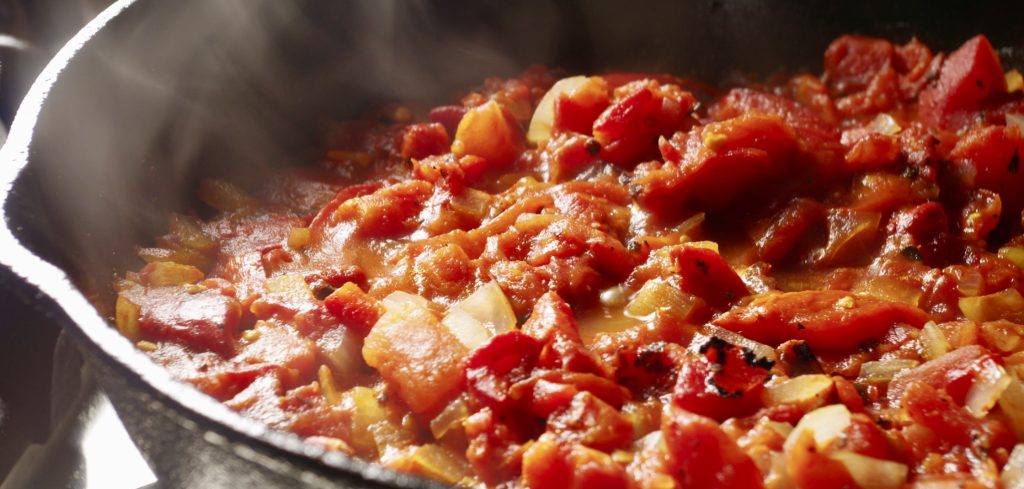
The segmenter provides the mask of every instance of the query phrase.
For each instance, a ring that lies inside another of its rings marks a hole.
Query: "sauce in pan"
[[[169,232],[138,253],[148,264],[117,283],[116,324],[122,333],[177,376],[241,413],[319,445],[452,484],[544,488],[975,488],[1020,487],[1024,473],[1024,250],[1024,172],[1020,167],[1024,105],[1021,74],[1005,70],[985,36],[975,37],[951,54],[936,53],[916,40],[900,46],[880,39],[844,35],[827,48],[822,76],[803,74],[740,87],[711,88],[674,76],[618,73],[560,78],[538,67],[512,79],[490,79],[455,104],[421,111],[399,106],[333,126],[322,162],[274,175],[261,187],[244,190],[226,180],[203,180],[198,194],[209,207],[202,215],[171,215]]]

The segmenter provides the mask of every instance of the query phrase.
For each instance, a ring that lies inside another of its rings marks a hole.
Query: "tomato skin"
[[[865,89],[876,75],[891,64],[894,56],[894,49],[891,43],[882,39],[853,35],[844,35],[833,41],[826,50],[824,57],[825,76],[835,89],[844,94]]]
[[[813,161],[822,166],[822,177],[829,177],[828,168],[842,159],[843,149],[840,143],[840,132],[835,126],[824,120],[812,110],[786,98],[750,89],[742,88],[732,90],[712,108],[711,115],[717,120],[722,120],[739,117],[752,112],[775,115],[785,121],[797,134],[803,148],[813,157]]]
[[[362,336],[366,335],[383,313],[382,308],[377,301],[365,293],[353,283],[349,282],[332,292],[324,301],[325,308],[346,326],[352,328]]]
[[[690,120],[689,114],[696,101],[694,96],[674,85],[658,85],[654,80],[640,80],[628,84],[616,90],[616,100],[594,121],[592,132],[595,138],[601,145],[601,158],[628,168],[657,155],[657,142],[659,137],[668,135],[686,127]]]
[[[584,489],[594,487],[614,489],[626,489],[628,485],[625,472],[622,466],[613,461],[607,454],[578,444],[557,439],[550,434],[545,434],[532,444],[523,456],[522,475],[524,486],[533,489]]]
[[[905,391],[914,383],[920,382],[945,392],[958,404],[962,405],[973,380],[981,368],[983,363],[987,361],[995,361],[995,357],[986,349],[978,345],[967,345],[897,375],[891,382],[888,389],[888,396],[891,403],[898,404],[905,395]]]
[[[608,372],[595,355],[584,347],[570,306],[554,292],[548,292],[538,300],[529,319],[523,324],[521,331],[544,344],[538,359],[538,366],[545,368],[563,369],[579,372],[592,373],[607,377]]]
[[[742,350],[712,338],[703,348],[702,356],[690,356],[680,362],[677,380],[673,395],[673,402],[680,407],[694,413],[721,421],[733,417],[738,417],[752,414],[762,406],[761,393],[770,373],[764,368],[746,363]]]
[[[948,258],[950,235],[949,223],[945,209],[938,202],[928,202],[911,208],[894,213],[887,227],[888,233],[893,236],[906,235],[909,239],[909,244],[916,247],[921,256],[924,263],[929,264],[938,263]]]
[[[956,113],[977,110],[986,99],[1006,92],[1007,88],[1002,67],[998,57],[988,39],[983,35],[979,35],[966,42],[949,56],[943,64],[938,81],[920,93],[919,118],[931,127],[951,127]]]
[[[1020,189],[1024,188],[1024,171],[1020,167],[1020,155],[1024,145],[1019,128],[1011,126],[986,126],[972,129],[959,140],[950,155],[951,169],[966,189],[987,189],[1000,195],[1004,209],[1003,214],[1015,219],[1024,205],[1024,193]]]
[[[589,77],[583,84],[567,93],[562,93],[555,99],[553,129],[564,131],[570,131],[589,135],[593,127],[595,121],[609,105],[609,91],[607,82],[601,77]]]
[[[672,255],[678,267],[678,272],[683,278],[681,287],[684,291],[699,297],[718,309],[725,310],[740,299],[750,294],[745,284],[732,267],[714,250],[689,246],[682,246],[673,249]]]
[[[542,346],[539,341],[528,335],[518,331],[511,331],[495,336],[472,352],[466,361],[465,368],[465,379],[467,391],[480,403],[498,410],[507,410],[514,407],[514,400],[509,397],[508,390],[514,383],[527,377],[538,360]]]
[[[438,155],[446,152],[450,146],[448,132],[441,123],[422,123],[409,126],[403,136],[401,154],[403,158],[421,159],[433,155]]]
[[[659,144],[664,162],[650,162],[639,165],[635,171],[632,184],[639,203],[656,214],[671,217],[688,208],[707,209],[720,209],[735,204],[739,195],[756,195],[772,183],[778,182],[789,170],[798,171],[793,162],[799,159],[799,144],[792,130],[779,115],[751,112],[691,130],[687,133],[678,132],[669,140],[662,139]]]
[[[971,446],[972,438],[983,431],[980,422],[963,408],[957,405],[949,395],[924,382],[914,382],[902,392],[902,406],[914,422],[919,423],[935,432],[942,441],[962,446]]]
[[[442,124],[446,130],[446,134],[450,135],[455,134],[461,120],[469,109],[463,106],[450,105],[446,106],[441,106],[433,108],[429,113],[428,117],[431,121]]]
[[[895,454],[884,431],[866,415],[857,413],[851,416],[851,424],[843,431],[844,441],[843,449],[871,457],[886,460],[892,460]]]
[[[855,489],[859,487],[853,480],[842,463],[826,456],[818,451],[813,436],[810,432],[805,432],[792,447],[786,451],[786,462],[789,474],[796,486],[801,489],[817,489],[821,488],[838,489]]]
[[[780,212],[773,216],[763,232],[756,238],[755,245],[751,251],[751,261],[762,261],[773,264],[777,264],[786,258],[815,225],[823,225],[826,216],[823,206],[812,199],[798,198],[792,201]]]
[[[876,340],[881,337],[897,322],[907,323],[915,327],[921,327],[929,317],[921,310],[904,304],[855,295],[841,290],[811,290],[777,294],[756,298],[749,305],[731,310],[715,320],[713,324],[737,332],[757,341],[775,345],[791,339],[803,339],[814,351],[849,351],[857,348],[865,342]]]
[[[239,301],[216,290],[209,289],[193,294],[182,294],[180,287],[135,287],[122,291],[121,295],[140,307],[139,328],[144,338],[157,341],[168,340],[180,343],[200,351],[211,351],[227,356],[233,352],[242,315],[242,309]]]
[[[670,472],[684,489],[723,489],[746,488],[755,489],[763,487],[762,475],[754,463],[719,426],[717,422],[709,418],[692,413],[676,406],[669,406],[663,415],[661,428],[668,451]]]

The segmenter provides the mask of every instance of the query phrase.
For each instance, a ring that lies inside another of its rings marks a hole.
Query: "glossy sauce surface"
[[[878,39],[844,35],[827,48],[822,76],[799,74],[741,87],[711,87],[673,76],[616,73],[561,78],[545,68],[531,68],[515,79],[489,79],[454,104],[430,108],[386,106],[363,120],[335,123],[322,161],[267,177],[262,187],[241,189],[229,177],[202,181],[203,215],[171,215],[168,233],[138,251],[147,264],[119,280],[115,322],[122,333],[177,376],[243,414],[317,444],[450,484],[502,487],[783,488],[1017,487],[1024,474],[1024,353],[1024,233],[1024,176],[1019,168],[1024,113],[1021,75],[1005,69],[985,37],[974,37],[953,53],[935,53],[915,39],[902,46]]]

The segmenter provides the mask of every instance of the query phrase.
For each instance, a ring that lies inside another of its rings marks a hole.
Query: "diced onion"
[[[316,346],[327,367],[343,376],[357,374],[365,367],[362,355],[362,341],[358,334],[348,328],[333,328],[326,331],[321,337],[316,340]]]
[[[764,359],[774,362],[777,360],[775,349],[765,344],[752,340],[732,331],[716,326],[708,324],[701,327],[701,328],[691,341],[690,346],[690,350],[696,352],[711,338],[717,338],[728,343],[751,351],[757,359]]]
[[[390,464],[401,470],[405,470],[448,484],[455,484],[471,474],[471,469],[466,461],[445,448],[434,444],[425,444],[414,449],[407,458],[395,461]]]
[[[881,384],[890,382],[897,373],[918,366],[920,362],[910,359],[890,359],[886,360],[865,362],[861,365],[860,372],[857,380],[861,383],[874,384]]]
[[[853,480],[862,488],[881,489],[899,489],[906,481],[909,469],[906,465],[897,462],[871,457],[848,451],[840,451],[829,456],[838,461],[844,465]]]
[[[116,301],[115,308],[115,323],[118,330],[121,334],[130,340],[137,341],[140,336],[139,326],[141,310],[140,306],[132,302],[122,295],[119,295]]]
[[[616,285],[601,291],[599,298],[602,304],[607,307],[620,307],[626,305],[629,300],[629,293],[627,288],[622,285]]]
[[[461,427],[462,422],[468,417],[469,411],[463,398],[460,397],[453,401],[440,413],[430,422],[430,429],[435,439],[440,439],[446,435],[450,430]]]
[[[820,450],[825,448],[843,432],[851,423],[851,414],[844,404],[833,404],[819,408],[804,415],[787,438],[784,444],[784,449],[788,451],[792,449],[805,432],[810,432],[814,439],[816,447]]]
[[[555,83],[541,99],[538,104],[531,119],[526,140],[532,144],[538,144],[550,138],[555,116],[554,105],[558,96],[563,93],[569,92],[580,86],[586,81],[587,77],[581,75],[562,79]]]
[[[386,313],[399,311],[408,306],[420,308],[429,308],[429,301],[421,296],[400,291],[396,291],[383,298],[380,302],[384,308]]]
[[[929,321],[922,329],[919,339],[921,345],[922,355],[926,360],[933,360],[949,352],[951,347],[943,332],[937,326],[933,321]]]
[[[1003,392],[998,401],[999,407],[1008,419],[1012,428],[1018,439],[1024,438],[1024,383],[1016,379],[1011,379],[1010,383]]]
[[[624,314],[628,317],[642,320],[657,312],[665,313],[680,319],[686,319],[695,305],[696,298],[683,292],[678,288],[661,279],[651,279],[646,282],[625,307]]]
[[[810,409],[819,407],[825,403],[833,388],[833,382],[830,376],[820,374],[810,374],[787,379],[775,384],[767,386],[762,396],[765,406],[774,406],[782,404],[793,404]]]
[[[1011,262],[1019,268],[1024,270],[1024,247],[1014,246],[1006,246],[998,249],[998,256],[999,256]]]
[[[340,401],[340,395],[333,377],[333,373],[328,365],[321,365],[318,371],[318,382],[325,399],[331,404],[338,404]]]
[[[493,334],[487,329],[485,325],[468,314],[460,310],[452,310],[443,318],[442,322],[461,343],[469,349],[473,349],[487,341]]]
[[[1003,489],[1024,489],[1024,444],[1017,444],[1013,449],[1003,469],[1000,479],[1001,485]]]
[[[917,307],[919,303],[922,293],[920,287],[915,287],[898,279],[889,277],[876,277],[859,283],[852,291],[856,294],[868,296],[884,300],[903,303]]]
[[[516,326],[516,317],[510,303],[498,284],[492,281],[480,287],[472,294],[449,309],[442,322],[467,348],[472,349],[487,341],[492,336],[509,331]]]
[[[893,136],[898,135],[902,130],[902,128],[892,115],[885,113],[880,113],[874,118],[868,126],[868,128],[871,132]]]
[[[964,269],[957,282],[957,287],[961,295],[971,297],[980,295],[985,285],[981,271],[977,268],[971,267]]]
[[[965,407],[976,417],[980,418],[985,416],[994,406],[1013,380],[1002,367],[991,358],[983,362],[981,371],[975,379],[965,399]]]
[[[1003,353],[1010,353],[1021,349],[1022,340],[1021,331],[1024,326],[1019,325],[1010,321],[1000,320],[998,321],[990,321],[982,323],[979,328],[979,332],[984,340],[990,347]]]
[[[312,290],[306,281],[303,274],[294,273],[296,274],[286,274],[268,278],[264,283],[265,292],[269,295],[277,297],[285,301],[296,303],[311,300],[313,296]]]
[[[1004,319],[1016,322],[1024,322],[1024,297],[1015,289],[1009,288],[1000,292],[976,297],[963,297],[959,299],[959,308],[969,320],[980,322]]]

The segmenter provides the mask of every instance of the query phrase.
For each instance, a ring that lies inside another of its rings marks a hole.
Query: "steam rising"
[[[886,34],[905,11],[842,3],[784,2],[769,8],[757,0],[656,1],[634,6],[610,0],[547,2],[408,0],[303,1],[259,0],[138,0],[74,58],[45,103],[36,132],[30,170],[21,176],[12,226],[32,248],[81,277],[109,277],[133,262],[133,247],[164,231],[166,212],[194,209],[196,183],[201,176],[221,176],[237,182],[258,176],[260,169],[314,159],[321,148],[322,121],[349,117],[379,101],[430,101],[441,104],[454,89],[472,86],[488,76],[511,76],[535,62],[578,72],[619,71],[669,71],[715,82],[736,69],[762,75],[781,68],[817,70],[821,52],[833,36],[851,29],[841,20],[862,21],[856,31]],[[921,23],[920,37],[927,42],[967,38],[939,17]],[[996,25],[990,35],[997,44],[1013,44],[1017,39],[1001,40]],[[965,15],[985,16],[984,8],[971,7]],[[960,31],[972,30],[977,23],[960,22]]]

